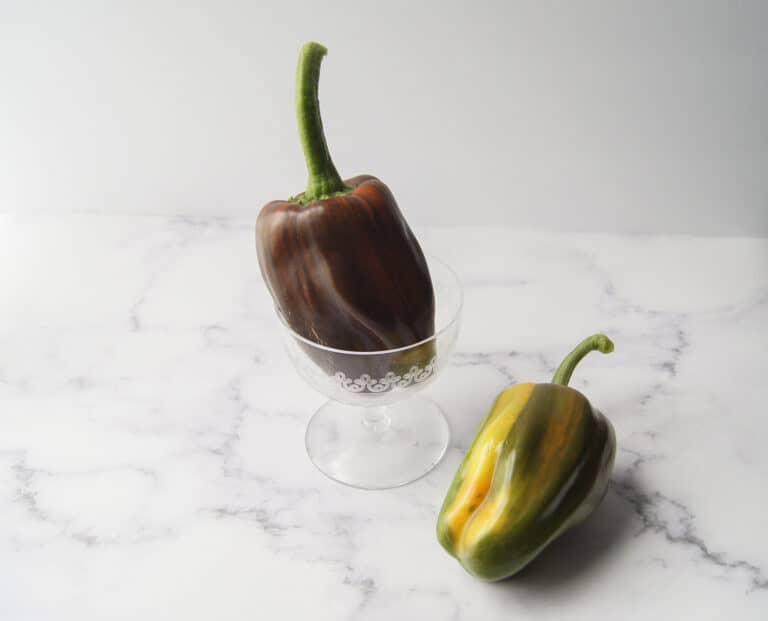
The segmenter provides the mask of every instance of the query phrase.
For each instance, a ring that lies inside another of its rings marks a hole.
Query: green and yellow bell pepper
[[[484,421],[449,490],[438,518],[437,531],[439,542],[471,574],[486,580],[499,580],[517,573],[563,532],[581,521],[595,509],[605,495],[614,461],[616,442],[612,425],[580,392],[566,386],[577,363],[591,351],[612,352],[613,344],[605,335],[599,334],[585,339],[565,359],[555,374],[551,383],[514,385],[501,393]]]

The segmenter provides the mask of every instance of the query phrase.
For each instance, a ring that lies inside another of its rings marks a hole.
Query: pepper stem
[[[327,51],[325,47],[315,42],[309,42],[302,47],[297,68],[296,85],[296,109],[299,134],[309,176],[307,188],[303,195],[296,198],[299,203],[306,203],[339,194],[350,190],[343,182],[332,161],[325,138],[319,107],[318,88],[321,62]]]
[[[614,344],[605,334],[595,334],[585,339],[580,343],[567,355],[558,368],[554,375],[551,383],[567,386],[573,372],[577,364],[589,353],[597,349],[602,353],[606,354],[614,351]]]

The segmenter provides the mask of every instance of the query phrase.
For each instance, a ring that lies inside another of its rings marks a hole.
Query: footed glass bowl
[[[432,257],[427,258],[435,296],[435,335],[418,343],[395,349],[365,352],[340,350],[320,345],[294,332],[279,311],[285,348],[296,370],[310,385],[330,399],[314,413],[306,429],[306,449],[311,460],[320,471],[335,481],[362,489],[385,489],[404,485],[421,477],[434,468],[444,455],[450,439],[449,425],[438,405],[418,393],[433,381],[452,353],[459,330],[463,296],[461,284],[454,272],[442,262]]]

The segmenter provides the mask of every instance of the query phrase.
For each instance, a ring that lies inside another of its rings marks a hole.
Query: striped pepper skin
[[[567,530],[587,517],[600,503],[606,492],[614,460],[616,447],[615,433],[609,420],[593,407],[582,393],[566,386],[574,366],[587,353],[595,349],[608,353],[614,346],[605,335],[596,335],[584,341],[566,358],[551,383],[514,385],[498,397],[463,461],[449,490],[438,518],[437,533],[439,542],[470,573],[484,580],[495,581],[514,575],[529,563],[550,543]]]
[[[387,186],[375,177],[365,175],[346,180],[350,193],[303,205],[290,201],[273,201],[262,209],[257,219],[256,236],[258,259],[264,279],[276,304],[294,331],[320,345],[351,351],[374,351],[398,348],[427,339],[434,334],[435,303],[432,284],[426,260],[418,243]]]

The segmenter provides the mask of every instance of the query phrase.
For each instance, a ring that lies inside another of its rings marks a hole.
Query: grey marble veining
[[[445,459],[431,475],[402,489],[366,493],[331,483],[304,456],[304,426],[323,398],[301,382],[281,349],[271,303],[256,267],[251,223],[244,220],[86,215],[24,216],[0,214],[0,508],[0,618],[5,619],[446,619],[533,619],[764,618],[768,607],[768,469],[765,365],[768,335],[768,240],[677,237],[572,235],[480,228],[420,229],[423,247],[455,267],[466,287],[464,318],[457,353],[429,391],[449,417],[454,437]],[[433,525],[445,492],[479,422],[501,388],[518,381],[547,381],[563,354],[583,336],[603,330],[617,343],[615,354],[585,359],[572,380],[616,426],[620,450],[608,495],[593,517],[558,541],[516,579],[485,585],[467,575],[436,543]]]

